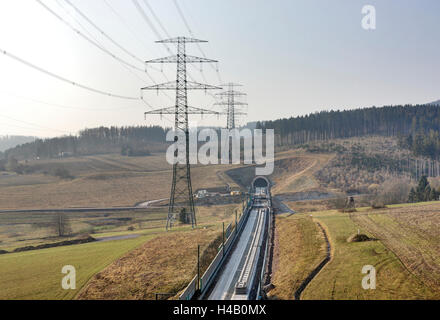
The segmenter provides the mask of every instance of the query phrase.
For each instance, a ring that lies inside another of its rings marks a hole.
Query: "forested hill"
[[[258,128],[274,129],[277,136],[277,143],[282,145],[295,144],[300,144],[315,140],[324,140],[338,138],[347,138],[357,136],[373,135],[394,136],[406,136],[418,132],[428,133],[431,130],[440,131],[440,106],[434,105],[400,105],[396,106],[373,107],[361,109],[342,111],[324,111],[299,117],[261,122],[257,123]]]
[[[12,156],[18,159],[45,158],[50,158],[62,156],[98,154],[120,152],[126,155],[145,155],[151,152],[165,150],[164,143],[167,129],[157,126],[133,126],[129,127],[102,127],[82,130],[77,136],[68,136],[46,139],[38,139],[33,142],[23,144],[7,150],[3,154],[4,158]]]
[[[24,143],[33,142],[36,138],[37,137],[24,136],[0,136],[0,152]]]

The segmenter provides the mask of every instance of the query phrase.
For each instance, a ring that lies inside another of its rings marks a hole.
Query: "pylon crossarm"
[[[245,96],[248,94],[236,91],[223,91],[225,92],[216,93],[217,96],[232,96],[230,95],[237,96]]]
[[[196,107],[192,107],[188,106],[187,109],[187,113],[190,114],[213,114],[217,115],[224,114],[219,112],[207,109],[198,108]],[[158,115],[165,114],[175,114],[176,110],[174,106],[172,107],[164,108],[150,111],[143,113],[146,115],[153,115],[160,114]]]
[[[219,90],[223,88],[215,86],[188,81],[186,83],[186,90]],[[171,81],[166,83],[154,85],[142,88],[141,90],[176,90],[177,88],[177,84],[175,81]]]
[[[177,63],[179,58],[176,54],[171,56],[162,58],[154,59],[144,62],[148,64],[158,63],[162,64],[163,63]],[[216,60],[199,57],[187,55],[185,57],[185,62],[188,63],[214,63],[219,62]]]
[[[236,106],[241,105],[245,106],[243,105],[248,105],[248,103],[234,101],[234,103],[232,103]],[[214,104],[215,105],[220,105],[218,106],[225,105],[230,105],[230,103],[228,102],[219,102]]]
[[[176,37],[174,38],[165,39],[161,40],[155,42],[158,43],[176,43],[180,42],[189,43],[197,43],[195,42],[201,43],[205,43],[209,41],[192,38],[186,37]]]

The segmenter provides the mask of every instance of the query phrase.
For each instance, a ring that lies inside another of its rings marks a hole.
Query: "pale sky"
[[[194,36],[210,42],[201,45],[208,58],[219,60],[220,76],[224,82],[237,82],[245,85],[240,89],[247,93],[248,115],[240,122],[275,119],[306,114],[320,110],[341,109],[411,103],[424,103],[440,99],[439,80],[439,49],[440,29],[438,25],[439,1],[435,0],[269,0],[178,0]],[[102,96],[56,80],[0,54],[0,135],[33,135],[46,137],[74,133],[86,127],[156,124],[166,126],[172,126],[172,117],[162,120],[156,115],[145,121],[142,113],[150,109],[140,101],[130,101]],[[0,48],[40,67],[73,81],[104,91],[126,96],[139,96],[141,87],[153,84],[145,73],[133,70],[107,55],[76,34],[34,0],[1,0],[0,5]],[[144,20],[131,0],[69,0],[98,26],[127,50],[144,61],[169,55],[162,45],[154,43],[158,37]],[[144,66],[102,36],[63,0],[42,0],[42,2],[78,29],[108,50],[139,68]],[[190,36],[172,0],[147,0],[170,36]],[[189,72],[197,81],[217,85],[219,81],[215,69],[208,65],[203,66],[203,77],[198,66],[189,67]],[[361,26],[363,5],[375,5],[377,14],[377,29],[366,31]],[[174,106],[174,93],[168,92],[169,97],[146,91],[144,98],[153,106],[159,108]],[[201,93],[190,93],[189,105],[213,109],[214,99]],[[202,125],[225,125],[226,118],[206,117],[203,121],[193,115],[192,123]],[[138,0],[163,39],[165,34],[148,9],[143,0]],[[175,79],[175,65],[164,66],[165,76],[171,80]],[[150,70],[149,74],[159,83],[167,81],[160,71]],[[197,46],[188,44],[188,54],[201,56]],[[122,21],[112,12],[111,7],[122,17]],[[36,102],[43,101],[57,106]]]

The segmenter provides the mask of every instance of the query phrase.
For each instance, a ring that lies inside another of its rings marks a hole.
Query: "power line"
[[[182,9],[181,8],[178,3],[177,0],[173,0],[175,6],[189,33],[191,37],[195,38],[194,34],[188,23],[187,19],[186,19]],[[210,64],[210,65],[216,73],[221,84],[223,82],[219,72],[218,67],[217,68],[212,64]],[[203,57],[206,58],[206,56],[201,46],[198,43],[196,44]]]
[[[105,91],[93,88],[88,86],[68,79],[58,75],[54,73],[37,66],[11,53],[0,48],[0,52],[9,57],[27,66],[56,79],[69,84],[92,92],[111,97],[129,100],[139,100],[139,97],[133,97],[120,95]]]
[[[143,69],[138,67],[126,61],[108,50],[94,41],[79,30],[73,26],[54,11],[51,9],[40,0],[34,0],[53,15],[76,33],[87,41],[91,44],[99,49],[116,60],[132,68],[141,72],[148,73]]]
[[[107,0],[102,0],[105,4],[113,14],[117,17],[130,33],[132,35],[133,39],[140,43],[142,42],[145,47],[148,48],[148,45],[143,38],[137,35],[136,33],[130,26],[126,21],[114,8]],[[161,71],[160,70],[152,66],[147,66],[150,68],[157,71]],[[165,74],[163,72],[164,77],[166,78]]]
[[[57,0],[57,4],[69,15],[73,18],[84,31],[85,32],[98,44],[102,47],[104,47],[97,38],[93,35],[87,29],[78,19],[70,13],[66,7],[65,7]],[[146,81],[143,79],[125,64],[118,61],[121,65],[123,67],[130,73],[135,77],[142,82]],[[157,82],[152,78],[150,74],[145,72],[145,73],[148,77],[153,83]],[[144,65],[145,66],[146,66],[144,62],[140,60]],[[100,32],[102,31],[96,26]],[[85,18],[89,20],[88,18],[84,16]]]
[[[151,21],[146,13],[137,0],[132,0],[132,2],[139,12],[144,20],[149,26],[157,38],[159,40],[163,39],[162,38],[160,34]],[[168,45],[166,43],[162,43],[165,48],[167,51],[167,52],[171,54],[172,52]]]
[[[144,3],[149,10],[156,22],[162,30],[164,34],[165,34],[167,38],[172,38],[164,26],[164,25],[147,0],[143,0]],[[200,72],[204,81],[207,82],[205,75],[204,75],[202,70],[200,68]],[[160,35],[161,34],[158,35],[158,32],[156,32],[156,36],[160,36],[159,37],[158,40],[161,40]],[[188,64],[190,65],[195,68],[197,68],[192,64]],[[168,46],[166,46],[167,51],[168,50]],[[198,42],[197,45],[199,46]]]
[[[86,108],[70,106],[62,104],[54,103],[41,100],[16,94],[10,92],[0,91],[0,94],[3,94],[11,96],[20,99],[26,100],[31,102],[45,105],[64,109],[78,110],[85,111],[110,111],[123,110],[132,107],[114,108]],[[138,105],[135,107],[139,107],[139,105]]]
[[[144,3],[147,7],[151,13],[153,17],[156,21],[164,33],[167,37],[167,38],[171,38],[171,37],[162,23],[151,6],[149,4],[147,0],[143,0]]]
[[[51,128],[43,126],[36,124],[21,120],[16,119],[8,116],[2,115],[0,115],[0,117],[4,118],[18,122],[33,126],[41,128],[47,130],[56,131],[65,133],[69,133],[69,134],[71,133],[63,130],[62,130]]]
[[[137,0],[132,0],[134,4],[154,33],[155,33],[157,40],[161,40],[162,39],[161,35],[154,26],[150,19],[149,19]],[[149,10],[151,14],[164,33],[168,38],[172,38],[169,33],[164,26],[164,25],[147,0],[143,0],[144,3]],[[171,51],[169,47],[166,43],[161,42],[169,53],[171,53]],[[200,70],[200,72],[205,83],[206,82],[207,82],[205,75],[204,75],[202,70]],[[215,99],[217,98],[211,93],[209,92],[206,93]],[[193,81],[195,81],[193,77],[188,73],[188,77]],[[201,44],[197,43],[195,44],[201,49],[200,45]],[[191,63],[187,63],[190,65],[195,68],[197,68]],[[206,56],[203,57],[206,59]]]
[[[126,21],[113,7],[107,0],[103,0],[103,1],[116,17],[122,22],[133,37],[133,38],[139,42],[143,42],[146,47],[148,47],[148,45],[144,41],[142,37],[138,37],[135,32]]]
[[[144,60],[143,60],[131,52],[126,49],[111,37],[98,26],[72,3],[72,2],[68,0],[63,0],[67,3],[82,17],[91,25],[100,32],[101,35],[103,36],[124,52],[131,57],[144,65],[146,65],[145,64]]]

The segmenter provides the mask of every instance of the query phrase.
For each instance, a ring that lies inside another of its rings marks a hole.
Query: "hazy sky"
[[[178,0],[181,7],[195,36],[210,42],[201,45],[207,57],[219,60],[221,80],[243,83],[242,90],[248,93],[248,115],[242,122],[302,115],[320,110],[353,108],[391,104],[424,103],[440,99],[439,67],[440,33],[438,22],[440,4],[438,0],[224,0]],[[172,125],[172,117],[161,120],[157,115],[145,121],[143,115],[149,108],[140,101],[128,101],[95,94],[51,78],[0,54],[0,135],[13,134],[51,136],[74,133],[83,128],[104,125],[132,125],[151,124]],[[36,65],[69,79],[98,89],[122,95],[139,96],[141,87],[153,84],[145,73],[133,70],[110,57],[73,32],[34,0],[1,0],[0,5],[0,48]],[[125,48],[143,60],[147,60],[169,55],[162,45],[154,43],[157,37],[130,0],[70,0],[91,20]],[[119,57],[141,68],[141,64],[115,46],[96,31],[63,0],[43,0],[41,1],[77,28]],[[190,35],[171,0],[147,0],[168,33],[172,36]],[[207,65],[203,66],[203,77],[199,65],[188,68],[196,81],[219,85],[219,80],[214,69]],[[361,28],[362,10],[363,5],[375,5],[377,13],[377,29],[368,31]],[[146,92],[143,97],[154,107],[168,107],[174,104],[173,92],[157,96],[155,92]],[[189,105],[212,109],[213,98],[202,93],[191,93]],[[204,125],[223,125],[227,120],[205,116],[204,121],[194,116],[192,122]],[[165,37],[164,32],[151,15],[143,0],[139,1],[157,30]],[[164,66],[164,72],[168,79],[175,79],[175,65]],[[158,83],[167,81],[159,69],[149,73]],[[197,46],[189,45],[189,54],[201,56]],[[122,21],[112,12],[111,8],[117,11]],[[52,106],[37,101],[59,105]]]

